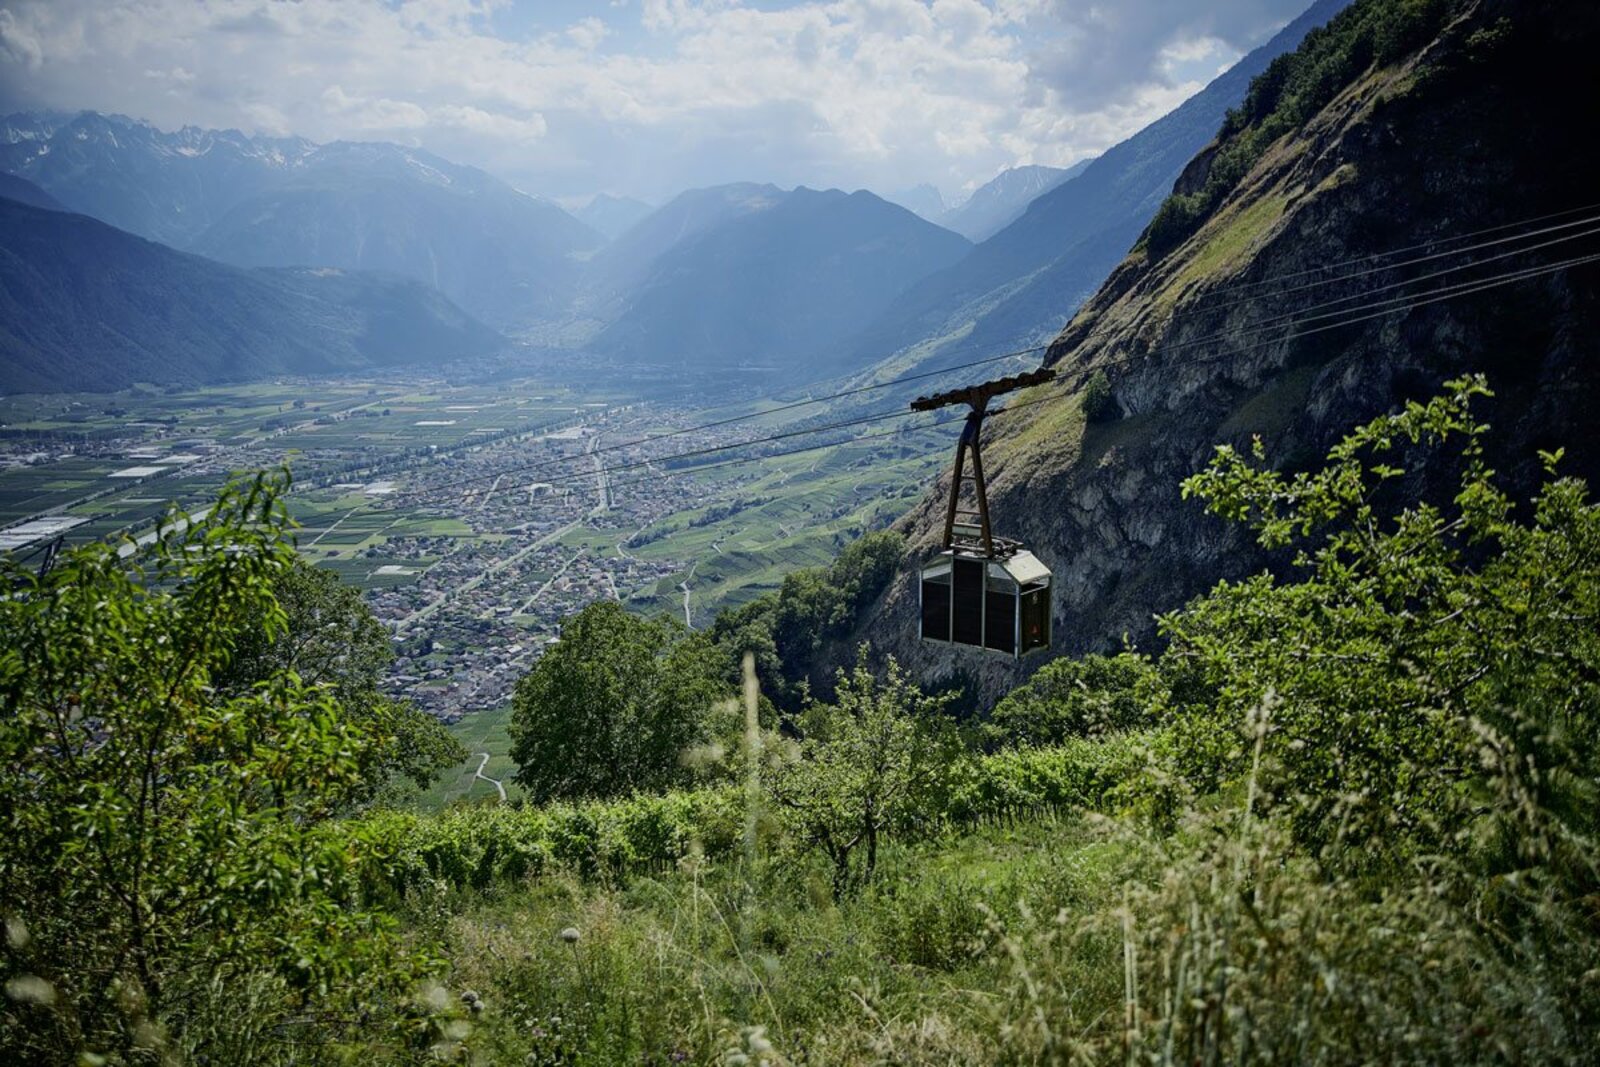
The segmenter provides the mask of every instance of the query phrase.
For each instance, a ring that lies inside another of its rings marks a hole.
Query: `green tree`
[[[961,756],[961,747],[943,710],[950,697],[925,695],[891,657],[881,682],[866,666],[867,647],[863,644],[853,671],[838,671],[835,704],[813,703],[793,726],[802,737],[787,756],[764,767],[769,795],[789,832],[800,845],[821,851],[832,865],[835,897],[872,880],[883,835],[929,809]]]
[[[1330,865],[1392,865],[1423,852],[1470,854],[1498,869],[1562,854],[1591,876],[1600,742],[1600,513],[1580,481],[1554,477],[1557,455],[1545,456],[1551,478],[1531,505],[1531,525],[1517,522],[1512,502],[1495,484],[1482,456],[1483,426],[1471,414],[1472,399],[1490,395],[1481,377],[1449,383],[1450,394],[1372,421],[1331,450],[1325,468],[1288,477],[1267,467],[1258,441],[1252,461],[1222,446],[1208,469],[1185,482],[1184,493],[1204,498],[1210,511],[1251,527],[1267,548],[1299,544],[1300,581],[1282,584],[1266,574],[1218,587],[1160,624],[1171,641],[1162,666],[1201,699],[1183,702],[1169,735],[1171,757],[1202,793],[1258,775],[1262,802],[1287,814],[1298,838]],[[1384,508],[1384,488],[1403,475],[1393,452],[1439,445],[1461,441],[1459,490],[1446,508],[1424,502]]]
[[[511,725],[512,757],[519,764],[516,778],[537,802],[555,799],[617,796],[681,785],[693,776],[685,758],[691,749],[711,739],[713,709],[733,697],[722,657],[706,636],[687,631],[666,619],[647,620],[629,613],[617,603],[607,601],[590,604],[563,624],[561,640],[548,649],[515,689]]]
[[[1135,653],[1122,653],[1112,657],[1090,655],[1077,659],[1061,658],[1049,663],[999,702],[980,730],[987,747],[1057,745],[1071,738],[1100,736],[1151,726],[1167,699],[1166,684],[1150,660]]]
[[[287,477],[259,476],[229,487],[203,522],[172,514],[155,545],[125,561],[107,544],[75,549],[41,581],[5,562],[0,617],[0,910],[8,931],[0,951],[6,989],[31,993],[0,1001],[0,1058],[8,1062],[75,1062],[79,1052],[126,1054],[192,1045],[204,1000],[255,978],[264,1008],[336,1002],[365,983],[381,983],[407,969],[380,916],[363,909],[355,872],[364,840],[329,819],[359,789],[370,736],[342,716],[331,692],[282,671],[228,697],[212,687],[252,628],[264,627],[270,640],[282,634],[285,620],[271,590],[294,556],[280,495]]]
[[[262,624],[247,628],[238,639],[232,658],[214,682],[220,693],[237,696],[272,678],[293,671],[305,685],[327,687],[346,720],[362,729],[371,740],[363,762],[364,788],[355,799],[363,803],[393,790],[404,780],[424,789],[444,769],[467,759],[466,750],[440,721],[407,702],[390,699],[379,688],[394,655],[388,633],[363,600],[359,591],[343,582],[335,573],[296,558],[272,578],[273,609],[282,613],[284,622],[278,630]]]
[[[741,607],[721,612],[709,630],[712,640],[726,651],[730,678],[734,677],[744,652],[754,653],[764,692],[779,706],[795,711],[805,702],[806,684],[818,653],[827,641],[847,636],[868,604],[888,585],[904,555],[905,539],[893,530],[867,534],[847,545],[827,568],[806,568],[787,575],[779,590]]]

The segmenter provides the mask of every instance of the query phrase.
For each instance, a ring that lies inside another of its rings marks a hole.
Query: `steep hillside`
[[[522,193],[481,171],[398,145],[339,142],[321,145],[299,138],[270,138],[189,127],[170,133],[128,118],[85,112],[64,121],[50,116],[12,115],[0,132],[0,169],[35,183],[70,208],[132,233],[239,266],[298,266],[387,271],[426,282],[477,315],[500,326],[519,326],[555,315],[573,298],[578,268],[574,258],[601,245],[602,237],[552,203]]]
[[[983,242],[954,267],[929,276],[909,290],[852,343],[859,361],[870,362],[901,352],[898,370],[913,362],[957,362],[959,354],[1047,342],[1106,276],[1149,221],[1187,162],[1213,137],[1228,110],[1242,102],[1249,82],[1278,56],[1295,48],[1307,32],[1339,12],[1350,0],[1317,0],[1307,11],[1177,109],[1094,160],[1076,177],[1031,201],[1020,218]]]
[[[649,276],[659,258],[677,245],[686,243],[729,221],[767,209],[779,203],[787,194],[771,184],[735,183],[683,192],[639,221],[592,257],[584,272],[576,314],[604,325],[620,316],[626,309],[625,301],[631,291]]]
[[[977,243],[986,240],[1021,216],[1033,200],[1081,173],[1092,160],[1084,160],[1067,169],[1036,165],[1009,168],[977,189],[967,200],[948,210],[935,221]]]
[[[503,343],[500,337],[422,284],[402,279],[318,269],[247,271],[171,250],[82,215],[43,210],[10,200],[0,200],[0,391],[117,390],[135,382],[190,383],[242,379],[270,374],[331,372],[481,354]]]
[[[1600,86],[1590,59],[1600,45],[1600,12],[1545,0],[1457,0],[1431,5],[1360,1],[1262,81],[1218,143],[1197,157],[1179,184],[1181,226],[1142,242],[1064,331],[1048,353],[1064,380],[1013,402],[1044,401],[991,422],[986,455],[999,531],[1025,540],[1056,574],[1054,653],[1079,652],[1154,638],[1153,618],[1222,579],[1286,565],[1179,495],[1179,481],[1205,464],[1216,443],[1246,446],[1259,434],[1271,463],[1293,469],[1312,465],[1349,428],[1466,372],[1484,371],[1498,395],[1481,410],[1492,427],[1490,462],[1524,498],[1540,475],[1539,449],[1567,448],[1563,469],[1600,485],[1600,438],[1592,422],[1600,394],[1600,263],[1570,261],[1600,254],[1600,211],[1527,221],[1592,204],[1600,173],[1600,153],[1592,139],[1572,135],[1600,123]],[[915,569],[931,548],[943,486],[906,520],[917,549],[859,630],[930,678],[959,674],[978,679],[989,698],[1040,664],[917,641]],[[1448,497],[1453,476],[1423,455],[1408,455],[1398,492]],[[1080,406],[1083,383],[1094,370],[1105,374],[1114,402],[1087,424]]]
[[[36,185],[24,179],[8,174],[0,174],[0,197],[38,208],[54,211],[67,211],[68,209],[52,196]]]
[[[769,203],[766,192],[704,229],[697,236],[677,241],[649,262],[648,272],[620,297],[622,310],[589,344],[596,351],[651,364],[711,366],[764,366],[788,374],[822,375],[846,366],[839,345],[919,277],[959,259],[971,245],[965,240],[867,192],[816,191],[800,188]],[[653,218],[635,228],[613,249],[654,233]]]

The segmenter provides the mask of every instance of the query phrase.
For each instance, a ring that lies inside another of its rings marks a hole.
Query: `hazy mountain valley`
[[[591,194],[550,199],[420,146],[158,125],[100,111],[15,110],[0,126],[0,837],[0,1060],[33,1063],[1017,1064],[1021,1063],[1587,1063],[1600,1036],[1595,960],[1600,826],[1600,442],[1586,417],[1599,400],[1600,207],[1594,206],[1597,14],[1545,0],[1317,0],[1214,63],[1232,8],[1146,62],[1183,71],[1183,89],[1142,128],[1060,167],[1019,160],[955,185],[937,172],[868,189],[736,179],[660,195],[620,170]],[[676,12],[672,35],[709,21],[816,15],[801,5]],[[463,21],[411,44],[419,57],[465,34]]]

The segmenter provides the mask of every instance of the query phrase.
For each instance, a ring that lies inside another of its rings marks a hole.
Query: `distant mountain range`
[[[736,185],[684,194],[638,225],[596,257],[593,310],[604,325],[588,344],[595,351],[642,362],[704,366],[761,365],[780,369],[789,378],[844,370],[843,343],[919,277],[958,261],[971,247],[966,240],[868,192],[816,191],[802,187],[786,193],[771,186]]]
[[[634,198],[614,196],[602,193],[597,195],[585,206],[574,213],[576,218],[609,240],[614,240],[655,210],[652,205]]]
[[[883,194],[883,199],[903,207],[928,221],[937,223],[948,210],[948,206],[937,188],[931,184],[925,183],[912,187]]]
[[[1168,194],[1190,159],[1213,139],[1227,110],[1241,103],[1251,80],[1275,58],[1296,48],[1308,32],[1336,15],[1350,0],[1318,0],[1308,10],[1178,108],[1091,162],[1077,175],[1034,199],[1019,218],[980,244],[957,264],[920,280],[856,338],[850,363],[862,366],[917,346],[916,362],[952,362],[965,353],[992,352],[1051,339],[1122,258]]]
[[[1083,171],[1092,160],[1086,159],[1066,169],[1037,165],[1008,168],[976,190],[966,200],[944,212],[933,221],[976,242],[984,241],[1020,217],[1032,201]]]
[[[1348,1],[1319,0],[1310,10],[1175,111],[1092,161],[1067,170],[1033,166],[1006,170],[948,212],[932,186],[897,194],[952,227],[947,229],[873,194],[740,183],[686,192],[656,210],[622,197],[598,196],[581,212],[590,224],[480,171],[402,145],[259,137],[190,127],[169,133],[137,120],[94,113],[12,115],[0,120],[0,195],[35,208],[80,212],[126,232],[114,238],[84,225],[12,216],[3,244],[7,345],[30,361],[5,368],[14,381],[100,383],[128,378],[112,367],[114,351],[134,361],[129,374],[195,380],[272,368],[356,365],[385,358],[421,358],[421,340],[432,337],[454,352],[494,342],[480,323],[621,360],[667,367],[773,366],[792,379],[942,365],[1047,339],[1110,272],[1149,220],[1188,160],[1206,145],[1254,76]],[[190,315],[188,280],[213,294],[234,325],[221,331]],[[151,278],[119,275],[83,253],[83,245],[120,248],[115,265],[149,259]],[[417,335],[378,346],[382,323],[414,322]],[[209,263],[154,246],[126,245],[129,233],[207,257]],[[265,308],[287,299],[281,338]],[[320,348],[309,342],[318,328],[340,339]],[[119,287],[141,286],[143,304],[119,296]],[[355,303],[336,315],[332,303],[341,293]],[[80,293],[68,282],[69,268],[81,271]],[[63,246],[37,236],[52,228]]]
[[[44,209],[11,199],[0,199],[0,391],[90,391],[123,388],[136,382],[189,383],[247,379],[282,373],[324,373],[485,354],[501,346],[505,340],[426,286],[412,280],[328,269],[239,269],[165,247],[83,215]]]
[[[75,116],[13,115],[5,119],[0,169],[29,180],[67,206],[135,234],[241,266],[312,266],[393,272],[436,287],[475,315],[504,328],[561,315],[574,296],[575,258],[603,244],[601,236],[550,202],[526,195],[479,170],[451,163],[419,150],[389,144],[337,142],[323,146],[300,138],[268,138],[188,127],[170,134],[133,119],[87,112]]]
[[[657,260],[676,245],[691,242],[709,231],[734,220],[769,209],[781,201],[787,193],[771,184],[733,183],[728,185],[685,191],[629,228],[619,238],[596,253],[587,267],[581,286],[576,315],[603,324],[621,315],[632,291],[649,277]]]

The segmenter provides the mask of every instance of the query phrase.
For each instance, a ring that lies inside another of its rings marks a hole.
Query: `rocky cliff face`
[[[1590,6],[1535,0],[1460,0],[1427,42],[1392,63],[1366,65],[1305,123],[1271,143],[1185,242],[1157,257],[1141,242],[1065,329],[1046,358],[1062,380],[1013,402],[1042,401],[991,421],[986,448],[998,532],[1023,539],[1056,574],[1054,655],[1156,643],[1154,619],[1223,579],[1288,565],[1179,494],[1179,481],[1204,466],[1218,442],[1245,445],[1258,434],[1278,467],[1312,466],[1353,424],[1440,390],[1444,380],[1482,370],[1498,395],[1481,412],[1492,427],[1491,461],[1524,498],[1539,482],[1538,450],[1566,446],[1564,469],[1600,485],[1600,339],[1600,265],[1587,263],[1475,290],[1511,271],[1532,271],[1600,250],[1596,207],[1525,225],[1524,220],[1592,205],[1600,188],[1600,158],[1589,132],[1600,122],[1600,90],[1592,58],[1600,44],[1600,15]],[[1043,662],[920,642],[916,635],[916,567],[933,550],[947,486],[941,483],[904,522],[915,547],[900,576],[862,621],[858,635],[915,667],[926,683],[957,676],[974,680],[986,704]],[[1454,481],[1445,459],[1409,454],[1401,493],[1447,496]],[[1088,425],[1080,412],[1081,383],[1097,368],[1111,383],[1121,417]],[[1195,192],[1244,130],[1223,137],[1186,170],[1178,192]],[[841,646],[815,672],[823,675],[847,653]]]

